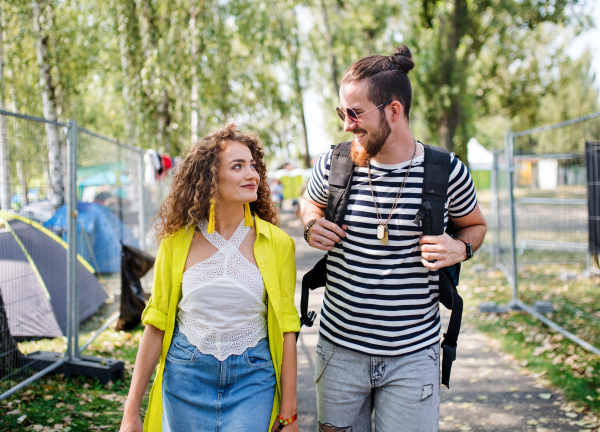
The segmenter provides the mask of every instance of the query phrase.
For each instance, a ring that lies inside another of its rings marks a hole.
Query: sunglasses
[[[347,115],[351,122],[356,123],[358,122],[358,117],[359,117],[380,107],[388,104],[394,101],[390,100],[386,102],[381,104],[370,110],[364,112],[360,114],[356,114],[356,112],[351,108],[347,108],[345,112],[339,107],[336,107],[336,111],[338,115],[342,121],[345,121],[346,115]]]

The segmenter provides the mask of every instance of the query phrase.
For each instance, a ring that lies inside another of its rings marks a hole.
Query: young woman
[[[276,220],[271,201],[262,149],[257,138],[239,133],[234,124],[228,124],[192,146],[182,164],[178,166],[170,191],[156,218],[160,246],[154,269],[155,278],[152,296],[142,318],[146,326],[140,345],[120,431],[141,431],[140,407],[143,395],[156,365],[160,361],[143,427],[144,431],[186,432],[197,431],[297,432],[296,359],[295,333],[301,327],[294,301],[296,272],[293,240],[273,224]]]

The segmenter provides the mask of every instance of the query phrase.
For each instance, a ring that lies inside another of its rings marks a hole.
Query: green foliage
[[[323,95],[326,129],[334,142],[349,139],[335,113],[340,79],[348,66],[366,54],[392,54],[396,46],[405,43],[412,49],[416,67],[410,75],[414,94],[412,128],[418,139],[452,148],[466,161],[466,141],[475,134],[488,147],[501,148],[507,122],[516,130],[562,120],[598,110],[597,94],[592,88],[589,53],[572,60],[564,53],[573,35],[586,26],[586,17],[574,9],[585,0],[570,0],[526,2],[514,0],[412,0],[402,3],[385,0],[234,0],[223,2],[216,0],[112,0],[108,1],[48,0],[45,4],[53,82],[55,86],[59,119],[75,118],[81,125],[143,147],[155,147],[176,154],[189,144],[192,133],[192,88],[198,84],[199,136],[204,135],[230,120],[262,136],[269,157],[282,156],[300,157],[304,153],[302,120],[303,94],[308,88]],[[4,1],[6,23],[5,54],[7,61],[4,98],[10,110],[42,116],[41,92],[30,3],[18,0]]]

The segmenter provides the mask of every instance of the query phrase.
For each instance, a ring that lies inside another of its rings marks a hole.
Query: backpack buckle
[[[307,327],[312,327],[316,318],[316,313],[313,311],[308,312],[308,313],[306,317],[301,317],[300,322],[301,320],[301,325],[303,325]]]

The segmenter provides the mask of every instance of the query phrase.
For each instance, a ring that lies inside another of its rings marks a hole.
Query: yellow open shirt
[[[254,246],[254,254],[266,288],[268,301],[267,323],[269,344],[277,381],[271,420],[271,428],[281,403],[281,369],[283,349],[283,333],[300,331],[300,320],[294,304],[294,296],[296,281],[295,248],[293,240],[279,228],[255,216],[255,222],[257,237]],[[152,296],[142,316],[143,323],[152,325],[164,331],[164,335],[158,371],[150,394],[149,405],[144,424],[144,431],[162,431],[162,381],[166,355],[170,346],[178,311],[178,305],[181,298],[181,285],[184,268],[193,235],[182,228],[175,234],[161,242],[154,268],[154,283]]]

